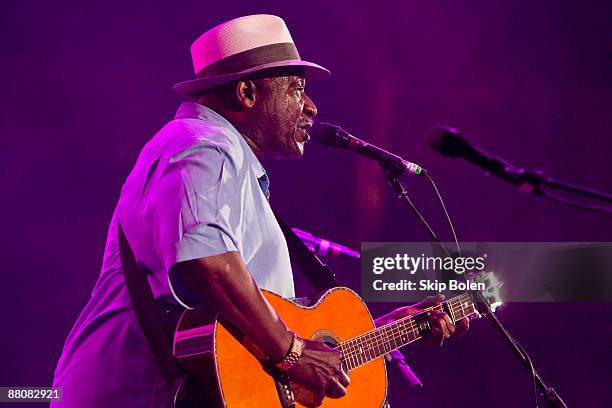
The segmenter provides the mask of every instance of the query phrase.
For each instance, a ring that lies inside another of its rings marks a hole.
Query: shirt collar
[[[230,127],[234,132],[238,133],[231,123],[221,115],[209,108],[195,102],[186,101],[180,104],[174,119],[191,118],[212,121]]]
[[[182,119],[186,118],[197,119],[208,121],[221,125],[229,130],[238,140],[245,154],[245,159],[247,160],[259,181],[265,194],[269,196],[268,188],[270,183],[266,172],[263,166],[254,153],[244,138],[240,133],[228,120],[218,113],[211,109],[195,102],[186,101],[182,103],[178,109],[174,119]]]

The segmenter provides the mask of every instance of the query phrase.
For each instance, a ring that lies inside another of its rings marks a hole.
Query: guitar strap
[[[290,258],[298,267],[309,283],[317,293],[323,291],[339,286],[334,274],[329,267],[322,262],[303,242],[297,235],[273,209],[274,214],[287,242]]]
[[[185,375],[178,366],[172,352],[172,343],[164,329],[165,325],[160,311],[156,303],[146,275],[148,270],[136,261],[135,256],[126,238],[120,223],[118,223],[118,234],[120,258],[127,289],[139,324],[143,332],[148,345],[156,360],[173,397],[185,379]]]

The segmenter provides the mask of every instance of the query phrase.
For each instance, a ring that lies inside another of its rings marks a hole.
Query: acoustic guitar
[[[322,407],[381,407],[386,400],[387,382],[384,354],[420,339],[431,329],[427,317],[432,310],[444,310],[454,322],[466,317],[479,316],[478,309],[470,294],[466,293],[450,299],[436,307],[432,307],[377,328],[365,304],[357,294],[348,288],[339,287],[328,291],[312,306],[304,306],[267,291],[263,291],[265,297],[290,329],[302,337],[319,340],[341,351],[343,355],[342,368],[349,374],[351,382],[346,395],[339,399],[324,398]],[[198,309],[184,311],[177,327],[174,338],[174,354],[189,377],[191,382],[189,394],[190,406],[244,408],[305,407],[311,406],[313,400],[312,393],[306,388],[294,383],[270,363],[256,346],[225,321],[219,320]],[[497,305],[499,301],[498,283],[490,276],[480,280],[488,284],[484,297],[491,305]],[[176,405],[181,406],[180,401],[186,397],[177,397]]]

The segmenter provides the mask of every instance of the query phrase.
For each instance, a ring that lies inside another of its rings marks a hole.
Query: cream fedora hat
[[[330,71],[321,66],[301,59],[286,25],[282,18],[271,15],[251,15],[234,19],[212,28],[200,36],[191,47],[191,53],[196,79],[183,82],[174,85],[174,89],[180,94],[186,96],[193,96],[207,89],[247,76],[252,73],[268,68],[291,66],[303,67],[306,77],[310,79],[316,79],[328,76]]]

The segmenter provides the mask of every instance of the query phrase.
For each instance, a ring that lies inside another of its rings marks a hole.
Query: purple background
[[[319,62],[333,71],[331,79],[308,85],[309,94],[319,107],[319,119],[340,123],[351,132],[431,169],[447,202],[461,240],[469,241],[612,241],[612,217],[580,211],[520,193],[463,162],[444,159],[431,152],[426,141],[429,128],[441,122],[460,128],[472,142],[521,166],[545,170],[550,175],[612,192],[610,172],[611,85],[612,3],[603,1],[504,1],[366,2],[313,1],[296,3],[277,0],[261,2],[162,2],[154,6],[146,2],[5,2],[0,18],[2,57],[1,162],[3,277],[0,289],[2,323],[0,385],[49,385],[65,336],[87,300],[97,277],[108,223],[121,186],[141,147],[173,114],[180,100],[170,85],[193,76],[188,50],[192,41],[207,28],[231,18],[253,13],[271,13],[285,17],[303,58]],[[374,162],[309,144],[302,161],[265,163],[270,172],[273,204],[292,224],[313,233],[358,248],[360,241],[426,241],[422,227],[390,190]],[[610,405],[611,304],[509,304],[498,314],[529,352],[545,379],[555,385],[570,407]],[[420,393],[398,391],[393,399],[422,406],[531,407],[531,380],[496,333],[483,321],[475,321],[469,334],[436,350],[410,346],[405,354],[426,385]],[[449,238],[439,205],[423,180],[408,181],[413,198],[442,237]],[[359,264],[334,264],[343,283],[357,285]],[[392,305],[374,305],[380,313]]]

